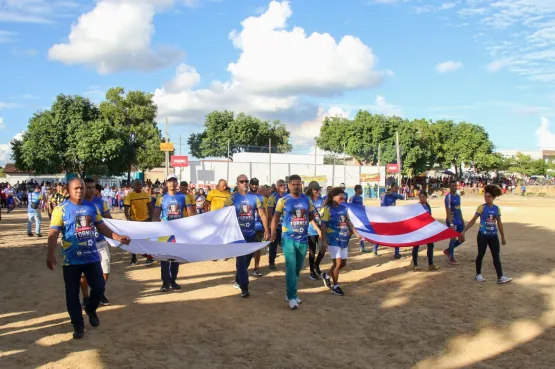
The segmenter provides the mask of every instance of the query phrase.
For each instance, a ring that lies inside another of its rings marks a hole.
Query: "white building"
[[[241,153],[237,153],[233,154],[233,163],[265,163],[280,164],[289,164],[287,163],[324,165],[324,156],[320,155],[287,154],[276,154],[260,153],[245,152]]]

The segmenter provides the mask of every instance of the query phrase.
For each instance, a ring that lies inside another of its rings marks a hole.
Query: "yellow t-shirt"
[[[230,193],[226,191],[220,191],[217,189],[212,189],[208,194],[206,198],[206,201],[210,202],[212,211],[224,208],[226,201],[230,196]]]
[[[149,194],[143,191],[139,193],[134,191],[130,191],[127,195],[124,200],[124,205],[130,207],[130,219],[133,221],[143,221],[148,220],[149,216],[148,208],[148,204],[151,202],[151,198]]]

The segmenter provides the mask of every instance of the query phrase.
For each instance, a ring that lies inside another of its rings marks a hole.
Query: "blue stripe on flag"
[[[370,221],[367,216],[364,205],[350,204],[343,204],[351,210],[351,211],[365,227],[363,230],[367,232],[372,234],[376,234],[376,233],[372,227]]]

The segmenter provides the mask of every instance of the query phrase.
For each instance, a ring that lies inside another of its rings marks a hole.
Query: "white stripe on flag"
[[[385,244],[393,244],[401,246],[404,244],[413,244],[434,236],[446,230],[446,226],[436,221],[425,226],[413,232],[400,235],[376,235],[365,230],[365,227],[359,228],[357,226],[357,230],[361,235],[369,240],[378,244],[382,243]]]

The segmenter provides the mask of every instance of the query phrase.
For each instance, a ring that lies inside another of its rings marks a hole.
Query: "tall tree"
[[[191,134],[187,141],[190,152],[193,156],[198,158],[213,157],[227,157],[227,143],[230,142],[230,154],[241,152],[260,152],[260,147],[267,147],[271,138],[272,144],[272,152],[283,153],[291,151],[292,147],[289,143],[290,134],[287,130],[285,126],[278,121],[271,122],[261,120],[255,117],[241,113],[236,116],[232,111],[215,111],[208,114],[205,119],[204,127],[204,131],[200,133]]]
[[[164,157],[164,153],[160,151],[161,133],[155,121],[157,113],[157,108],[152,99],[152,94],[141,91],[129,91],[126,95],[123,87],[116,87],[108,90],[106,94],[106,100],[100,103],[99,109],[102,117],[108,123],[117,131],[122,142],[119,154],[120,160],[114,170],[123,173],[127,172],[129,181],[132,167],[142,171],[148,170],[160,165]]]
[[[102,121],[97,107],[88,99],[78,96],[58,95],[55,101],[50,109],[35,113],[29,122],[28,128],[21,140],[12,140],[11,145],[17,168],[31,170],[39,174],[48,174],[64,172],[72,172],[81,174],[102,175],[113,174],[113,168],[117,161],[120,142],[116,131],[109,125]]]

